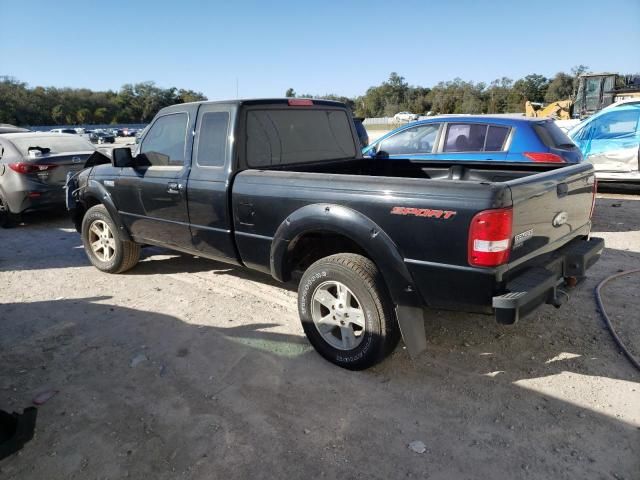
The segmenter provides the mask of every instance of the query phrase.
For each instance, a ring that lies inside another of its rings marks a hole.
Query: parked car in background
[[[593,164],[598,180],[607,181],[640,182],[640,102],[629,102],[621,104],[613,104],[590,117],[569,131],[569,136],[581,150],[586,160]]]
[[[358,117],[354,117],[353,119],[361,146],[362,148],[369,146],[369,138],[368,133],[363,123],[364,118]]]
[[[523,162],[544,163],[580,163],[583,158],[579,149],[551,119],[478,115],[474,116],[438,116],[403,126],[383,136],[362,151],[365,157],[444,161],[454,160],[467,161]]]
[[[122,136],[125,137],[135,137],[137,134],[139,130],[134,128],[124,128],[122,131]]]
[[[77,135],[42,132],[0,134],[0,226],[7,227],[15,223],[21,213],[30,210],[64,205],[65,197],[63,188],[65,183],[67,172],[81,170],[89,156],[95,151],[95,147],[85,139]]]
[[[75,128],[53,128],[55,129],[51,129],[50,132],[55,133],[74,134],[74,135],[79,133],[78,132]]]
[[[99,130],[94,130],[89,134],[90,142],[100,144],[109,143],[115,143],[115,136],[111,133],[105,131]]]
[[[136,135],[135,138],[135,143],[138,144],[140,143],[145,134],[149,127],[148,125],[144,128],[139,130]]]
[[[400,112],[396,114],[395,114],[393,118],[397,121],[403,121],[408,122],[417,120],[419,117],[419,115],[411,113],[412,112]]]

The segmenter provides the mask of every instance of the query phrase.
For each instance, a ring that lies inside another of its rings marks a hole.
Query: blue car
[[[445,161],[455,160],[468,161],[525,162],[546,163],[579,163],[584,159],[579,149],[551,119],[481,115],[471,116],[464,116],[439,116],[408,124],[390,132],[363,149],[364,156],[375,158]]]
[[[604,109],[575,126],[568,134],[579,147],[588,162],[593,163],[598,180],[605,181],[640,182],[640,101],[632,101],[627,103],[614,104]]]

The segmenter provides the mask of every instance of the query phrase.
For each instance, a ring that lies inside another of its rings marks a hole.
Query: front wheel
[[[109,273],[121,273],[130,269],[137,264],[140,254],[140,246],[136,243],[121,239],[118,229],[103,205],[97,205],[90,208],[86,213],[83,219],[81,232],[85,251],[92,264],[101,271]]]
[[[381,275],[374,263],[366,257],[354,254],[337,254],[320,259],[309,267],[302,277],[298,292],[298,306],[303,328],[310,342],[319,354],[336,365],[353,370],[360,370],[368,368],[383,360],[397,345],[399,338],[399,330],[393,311],[391,302]]]

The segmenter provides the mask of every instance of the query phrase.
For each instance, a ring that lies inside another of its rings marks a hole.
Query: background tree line
[[[432,87],[412,86],[407,83],[404,78],[395,72],[391,73],[388,80],[377,86],[370,87],[364,95],[352,98],[331,94],[315,97],[341,101],[349,105],[356,115],[362,117],[377,117],[392,116],[401,111],[408,111],[419,114],[436,113],[442,114],[465,113],[471,114],[524,112],[524,105],[526,101],[549,103],[554,101],[568,99],[575,95],[578,76],[588,71],[588,67],[582,65],[572,68],[571,73],[559,72],[552,79],[538,74],[531,74],[515,81],[505,76],[490,83],[467,81],[457,78],[451,81],[441,82]],[[297,96],[293,88],[289,88],[285,94],[289,97]],[[313,95],[305,94],[298,96],[311,98]]]
[[[127,123],[148,123],[159,109],[169,105],[207,99],[202,93],[173,87],[166,89],[159,88],[152,82],[123,85],[119,91],[94,91],[87,89],[82,89],[47,87],[30,87],[25,83],[6,76],[0,78],[0,123],[8,123],[21,126]]]

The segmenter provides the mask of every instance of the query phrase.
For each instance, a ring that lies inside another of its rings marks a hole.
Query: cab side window
[[[378,149],[379,152],[383,152],[389,155],[416,154],[428,154],[432,153],[441,123],[432,124],[422,125],[406,129],[380,142]]]
[[[161,116],[155,121],[145,136],[139,152],[144,156],[150,166],[183,166],[185,162],[185,152],[188,118],[187,113],[178,113]]]
[[[229,117],[229,112],[206,112],[202,116],[198,130],[198,138],[196,158],[198,166],[220,167],[224,165],[226,157],[228,135]]]

